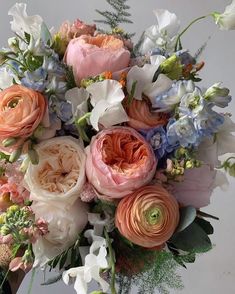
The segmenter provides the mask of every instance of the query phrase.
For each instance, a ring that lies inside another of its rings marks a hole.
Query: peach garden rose
[[[45,99],[40,93],[20,85],[14,85],[0,92],[0,141],[10,138],[20,138],[22,141],[32,135],[34,131],[38,126],[44,117],[45,111],[47,104]]]
[[[169,194],[170,193],[160,185],[152,185],[148,186],[142,187],[121,200],[117,208],[115,219],[116,226],[122,235],[135,244],[148,248],[152,248],[163,244],[171,238],[179,222],[179,207],[175,198]]]
[[[87,157],[86,168],[86,172],[88,180],[95,188],[99,194],[107,199],[119,199],[131,193],[135,190],[151,181],[155,173],[157,162],[151,147],[139,133],[132,129],[127,127],[114,127],[100,132],[97,136],[93,137],[90,145],[86,149]]]
[[[30,163],[24,178],[27,188],[30,192],[30,198],[33,200],[46,202],[51,201],[61,202],[68,205],[73,204],[79,197],[86,180],[85,175],[85,161],[86,159],[85,152],[79,141],[71,137],[67,136],[68,137],[58,137],[44,141],[38,145],[36,149],[39,156],[39,165],[34,165]]]
[[[124,44],[123,41],[113,36],[105,35],[100,34],[94,37],[92,36],[85,35],[75,39],[71,40],[67,48],[64,59],[66,64],[72,67],[75,79],[78,86],[82,79],[90,76],[94,76],[102,73],[106,71],[116,72],[126,68],[129,64],[130,60],[130,52],[124,48]]]

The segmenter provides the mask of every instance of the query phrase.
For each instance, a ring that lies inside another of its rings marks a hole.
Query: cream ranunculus
[[[67,137],[58,137],[44,141],[38,145],[36,149],[39,156],[39,164],[37,165],[30,164],[25,175],[25,180],[27,188],[30,192],[30,196],[32,200],[48,202],[49,201],[62,202],[64,206],[66,204],[70,205],[74,203],[79,196],[85,182],[85,164],[86,158],[83,147],[81,146],[79,141],[69,136]]]
[[[216,12],[212,13],[213,18],[214,17],[216,24],[218,24],[221,30],[235,30],[235,0],[233,0],[231,4],[226,7],[224,13],[221,14],[221,13]]]
[[[66,208],[64,205],[58,202],[39,202],[33,203],[32,208],[35,214],[36,218],[41,218],[48,222],[48,227],[49,233],[39,238],[33,245],[33,250],[35,257],[34,267],[42,267],[50,260],[54,258],[70,247],[77,239],[80,232],[82,232],[86,225],[88,220],[88,206],[79,199],[71,206]]]

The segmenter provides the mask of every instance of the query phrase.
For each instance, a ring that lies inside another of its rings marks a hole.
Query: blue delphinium
[[[195,87],[194,83],[191,81],[178,81],[174,83],[173,83],[172,87],[168,90],[164,92],[160,95],[156,97],[152,103],[152,107],[155,108],[160,108],[164,110],[172,110],[175,106],[175,105],[179,104],[183,96],[188,93],[192,93],[194,91]]]
[[[168,141],[167,136],[166,130],[162,127],[157,127],[149,130],[141,130],[140,132],[145,138],[147,142],[149,142],[153,149],[157,159],[161,159],[166,153],[168,153],[172,152],[175,148],[177,146],[170,145]]]
[[[28,71],[27,70],[24,74],[25,77],[21,80],[22,85],[26,87],[30,88],[36,91],[43,92],[46,88],[48,84],[47,80],[46,82],[47,76],[47,72],[41,67],[32,72]]]
[[[200,142],[198,142],[199,137],[198,132],[195,127],[193,119],[187,116],[183,116],[178,119],[178,120],[174,119],[170,120],[167,127],[167,135],[168,141],[170,145],[174,145],[178,143],[183,147],[188,147],[192,145],[196,145]]]

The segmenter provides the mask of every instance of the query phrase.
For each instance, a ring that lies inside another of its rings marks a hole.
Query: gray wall
[[[228,191],[224,192],[220,190],[216,190],[212,199],[212,203],[210,207],[206,208],[207,212],[220,216],[220,222],[213,222],[215,229],[215,234],[213,237],[213,243],[217,245],[210,253],[198,258],[195,264],[181,271],[185,285],[185,289],[180,293],[185,294],[221,294],[219,293],[230,294],[235,293],[235,287],[234,283],[235,275],[235,257],[234,253],[235,243],[235,223],[234,219],[235,203],[235,197],[234,193],[235,185],[235,181],[231,179],[231,185]],[[235,98],[235,76],[234,72],[235,60],[235,31],[231,32],[222,32],[218,30],[211,20],[207,20],[192,28],[184,39],[183,44],[195,52],[211,34],[212,38],[201,58],[207,62],[202,74],[204,81],[204,85],[208,86],[218,81],[223,81],[225,85],[230,88]],[[130,0],[129,2],[132,7],[133,18],[135,25],[130,27],[130,31],[136,31],[139,35],[143,29],[154,23],[154,17],[151,11],[155,8],[165,8],[176,13],[181,20],[183,26],[196,17],[210,13],[212,11],[222,11],[226,5],[230,3],[230,0],[147,0],[143,1],[139,0]],[[28,0],[28,11],[33,14],[40,14],[49,26],[54,26],[56,29],[64,19],[72,20],[78,17],[85,21],[92,21],[96,16],[94,8],[104,9],[105,5],[105,0]],[[5,45],[7,39],[10,35],[9,19],[7,15],[8,9],[14,4],[15,0],[1,0],[0,17],[0,44]],[[42,293],[74,293],[72,288],[67,288],[61,283],[46,288],[39,285],[42,280],[41,273],[36,279],[32,292],[33,294]],[[18,293],[23,294],[27,293],[27,285],[29,281],[30,275],[24,281]],[[235,102],[233,101],[230,110],[235,115]]]

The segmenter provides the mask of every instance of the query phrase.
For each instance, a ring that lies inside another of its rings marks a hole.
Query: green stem
[[[217,169],[221,169],[226,168],[226,164],[229,163],[230,160],[233,159],[235,160],[235,156],[233,156],[229,157],[229,158],[225,160],[223,164],[217,167]]]
[[[31,294],[32,292],[33,283],[35,278],[36,270],[34,267],[32,270],[32,273],[29,285],[28,292],[26,293]]]
[[[175,48],[175,52],[178,51],[178,45],[181,44],[181,40],[180,40],[183,34],[195,23],[199,21],[208,17],[210,15],[205,15],[207,16],[202,16],[197,18],[190,23],[178,36],[176,40]]]
[[[115,257],[111,242],[111,240],[107,231],[105,229],[104,231],[106,240],[108,244],[109,253],[110,259],[109,264],[110,262],[111,274],[111,284],[110,286],[111,290],[111,294],[117,294],[117,292],[115,286]]]

